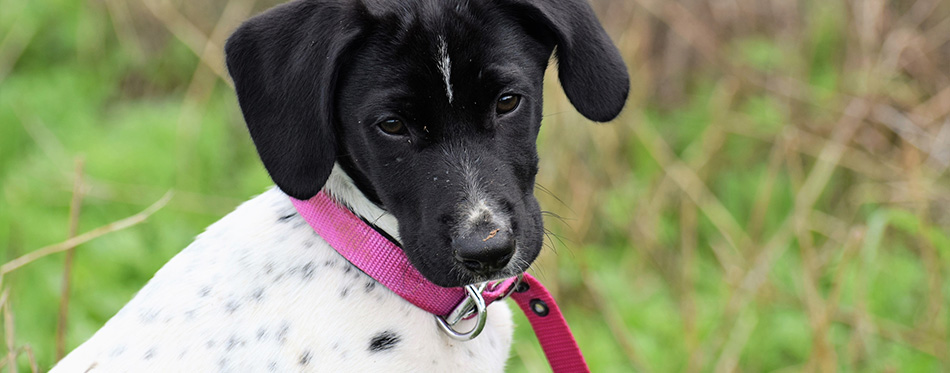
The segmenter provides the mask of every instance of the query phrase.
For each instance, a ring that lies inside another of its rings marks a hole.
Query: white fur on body
[[[439,330],[431,314],[410,304],[351,265],[318,236],[296,211],[286,195],[274,188],[245,203],[206,230],[195,241],[163,266],[138,294],[86,342],[67,355],[51,372],[109,372],[113,371],[156,372],[293,372],[396,371],[485,372],[502,371],[508,356],[512,334],[511,311],[503,301],[490,305],[487,325],[481,335],[468,343],[452,340]],[[324,189],[357,213],[398,239],[395,219],[368,201],[337,166]]]

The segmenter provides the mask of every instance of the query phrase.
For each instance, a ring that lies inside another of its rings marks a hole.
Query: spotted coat
[[[155,372],[189,371],[212,372],[305,372],[378,371],[418,372],[425,371],[488,372],[503,371],[512,338],[511,311],[502,301],[490,306],[487,325],[482,335],[470,342],[455,342],[438,329],[432,315],[408,303],[347,262],[321,239],[294,209],[286,195],[274,188],[247,202],[209,228],[158,271],[142,290],[92,337],[62,360],[51,372],[107,372],[118,371]],[[325,188],[361,216],[398,238],[395,220],[362,197],[342,171],[335,168]]]

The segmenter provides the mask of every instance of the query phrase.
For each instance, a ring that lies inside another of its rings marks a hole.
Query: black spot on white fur
[[[225,308],[227,314],[233,314],[236,310],[240,308],[241,304],[235,300],[231,300],[226,303]]]
[[[299,365],[305,366],[309,364],[312,358],[312,352],[308,350],[309,351],[304,351],[301,355],[298,361]]]
[[[245,341],[240,339],[236,336],[232,335],[227,341],[225,345],[225,350],[227,351],[231,351],[237,348],[243,347],[246,343]]]
[[[286,343],[287,339],[287,335],[289,332],[290,326],[289,324],[285,322],[276,333],[276,340],[281,344],[282,344]]]
[[[315,264],[312,262],[310,262],[306,264],[301,268],[301,275],[304,280],[309,280],[313,277],[315,270]]]
[[[158,316],[160,315],[160,311],[155,309],[142,309],[139,314],[139,319],[142,324],[149,324],[155,321]]]
[[[369,351],[374,352],[379,352],[394,349],[401,339],[395,332],[387,330],[380,333],[374,336],[371,340],[369,346]]]
[[[118,357],[122,355],[125,351],[125,345],[119,345],[112,349],[109,356],[112,357]]]
[[[251,299],[252,299],[259,302],[262,300],[264,291],[263,287],[259,287],[253,291],[251,295]]]

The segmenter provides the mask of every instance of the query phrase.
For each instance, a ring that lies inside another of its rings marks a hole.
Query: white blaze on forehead
[[[450,104],[453,100],[453,93],[450,81],[451,69],[451,62],[448,53],[448,48],[445,39],[439,35],[438,67],[442,74],[446,88],[446,94]]]

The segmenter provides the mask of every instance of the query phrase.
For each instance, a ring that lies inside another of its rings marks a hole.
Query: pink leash
[[[409,262],[403,251],[399,247],[377,232],[349,210],[341,206],[322,191],[307,201],[290,198],[298,212],[327,243],[359,269],[414,305],[435,315],[445,317],[450,315],[468,296],[464,288],[443,288],[428,281]],[[482,293],[486,305],[509,294],[516,302],[526,315],[554,372],[589,372],[586,362],[561,312],[551,295],[537,279],[526,273],[521,283],[515,277],[492,284]]]

